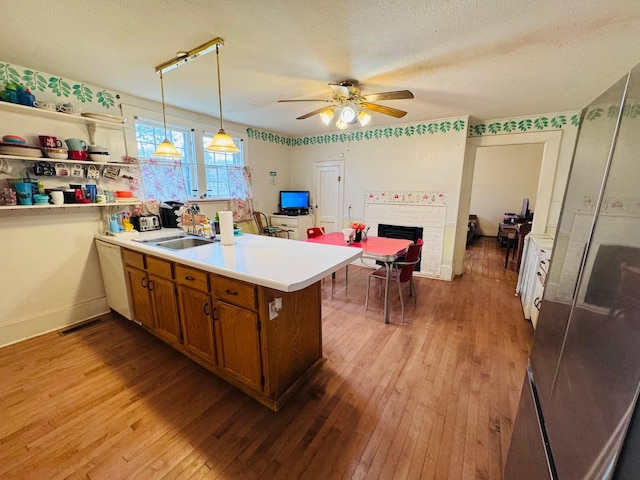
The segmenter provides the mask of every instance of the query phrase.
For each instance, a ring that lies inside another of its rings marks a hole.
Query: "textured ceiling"
[[[0,60],[59,75],[159,102],[161,85],[153,67],[174,57],[178,51],[189,50],[219,36],[226,41],[220,53],[224,115],[225,120],[296,136],[336,129],[322,125],[318,115],[302,121],[294,118],[322,106],[313,102],[278,104],[277,99],[331,98],[328,83],[357,78],[364,94],[402,89],[412,90],[415,99],[379,102],[409,112],[402,120],[375,113],[371,125],[378,126],[465,115],[481,120],[580,109],[640,61],[640,0],[539,0],[535,2],[527,0],[396,0],[316,0],[312,2],[287,0],[60,0],[44,7],[42,0],[3,1],[0,35]],[[167,104],[218,116],[215,55],[209,54],[164,75]]]

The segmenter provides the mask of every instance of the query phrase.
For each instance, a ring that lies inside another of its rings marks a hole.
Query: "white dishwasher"
[[[107,299],[108,306],[128,319],[132,321],[132,316],[129,304],[126,284],[126,280],[120,247],[100,240],[96,240],[96,244],[98,252]]]

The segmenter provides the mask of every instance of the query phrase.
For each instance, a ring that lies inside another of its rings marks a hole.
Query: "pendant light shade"
[[[159,145],[154,153],[154,156],[173,158],[178,157],[182,157],[180,153],[172,143],[168,140],[166,122],[165,102],[164,97],[163,77],[163,73],[160,71],[161,90],[162,108],[163,115],[164,137],[163,142]]]
[[[221,128],[217,134],[213,137],[211,143],[205,148],[210,151],[215,151],[227,153],[239,153],[240,149],[235,145],[231,136],[230,136]]]
[[[234,144],[233,140],[225,131],[223,127],[222,101],[221,90],[220,70],[219,53],[219,45],[216,45],[217,78],[218,84],[219,110],[220,124],[220,130],[213,138],[210,144],[205,148],[210,151],[216,151],[226,153],[240,153],[240,149]]]

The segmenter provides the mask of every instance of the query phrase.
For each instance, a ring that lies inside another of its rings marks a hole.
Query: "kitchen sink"
[[[179,233],[177,234],[160,237],[156,237],[144,239],[133,239],[136,241],[142,243],[155,243],[184,238],[188,237],[187,236],[187,234],[183,233]]]
[[[183,238],[180,238],[158,242],[154,243],[153,245],[161,247],[175,250],[179,250],[212,243],[211,241],[203,238],[195,237],[187,237]]]
[[[136,241],[150,245],[176,250],[180,250],[184,249],[213,243],[212,241],[201,237],[183,234],[178,234],[169,236],[144,239],[133,239]]]

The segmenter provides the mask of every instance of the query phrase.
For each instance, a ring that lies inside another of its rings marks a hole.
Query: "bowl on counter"
[[[33,198],[35,204],[45,204],[49,203],[49,195],[45,194],[35,194],[34,193]]]
[[[118,198],[131,198],[132,196],[132,191],[115,191],[115,196]]]
[[[90,151],[88,155],[91,160],[100,163],[105,163],[109,161],[110,160],[110,156],[108,152],[92,152]]]

